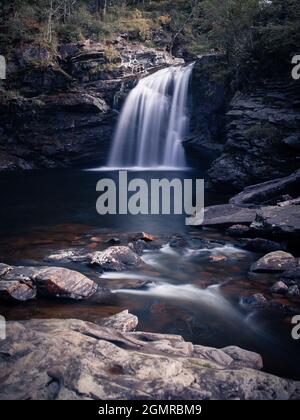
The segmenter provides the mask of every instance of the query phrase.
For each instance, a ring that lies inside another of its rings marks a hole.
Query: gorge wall
[[[175,59],[163,51],[147,48],[136,42],[128,43],[120,37],[113,46],[88,41],[84,43],[62,45],[54,56],[46,49],[32,45],[22,46],[8,58],[8,78],[6,82],[7,93],[0,98],[0,170],[30,169],[104,163],[109,150],[117,115],[114,109],[116,102],[122,103],[122,98],[134,85],[140,77],[159,68],[175,64],[181,64],[183,60]]]

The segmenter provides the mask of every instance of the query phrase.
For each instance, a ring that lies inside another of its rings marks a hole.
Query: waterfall
[[[194,64],[186,66],[166,68],[140,80],[136,87],[129,94],[120,115],[108,163],[108,167],[121,168],[138,167],[143,168],[166,167],[181,168],[186,166],[184,149],[181,142],[188,133],[189,128],[188,95],[189,83]]]

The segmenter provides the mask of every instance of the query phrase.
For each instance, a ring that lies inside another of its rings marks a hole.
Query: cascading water
[[[194,64],[186,66],[165,68],[141,80],[129,95],[125,103],[119,119],[118,125],[108,163],[108,167],[121,168],[138,167],[145,168],[164,167],[181,168],[186,166],[184,149],[182,145],[182,141],[189,131],[188,94],[189,83]]]

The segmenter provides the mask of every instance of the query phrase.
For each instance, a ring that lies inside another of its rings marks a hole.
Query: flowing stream
[[[185,66],[171,67],[159,71],[141,80],[128,96],[121,113],[109,158],[108,166],[112,168],[128,167],[151,168],[163,167],[168,168],[181,168],[186,166],[184,149],[181,142],[188,133],[189,127],[188,96],[189,84],[194,65]]]

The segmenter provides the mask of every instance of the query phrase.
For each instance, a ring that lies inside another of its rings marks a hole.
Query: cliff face
[[[137,80],[149,72],[164,66],[181,63],[181,60],[175,59],[163,51],[147,48],[138,43],[129,43],[120,38],[111,46],[91,42],[63,45],[58,49],[58,53],[54,54],[44,48],[31,45],[20,48],[8,59],[8,79],[6,85],[10,96],[3,95],[1,99],[0,118],[0,170],[31,169],[73,165],[98,164],[105,163],[117,116],[114,107],[116,100],[121,101],[126,92],[133,87]],[[11,95],[14,90],[19,93]]]
[[[240,191],[246,186],[281,177],[289,174],[299,167],[300,159],[300,103],[299,99],[300,87],[299,83],[290,81],[290,75],[285,77],[265,80],[258,83],[255,87],[248,91],[236,93],[230,104],[226,117],[227,121],[226,128],[226,142],[223,153],[213,164],[209,172],[210,178],[210,185],[215,189],[230,192]]]

